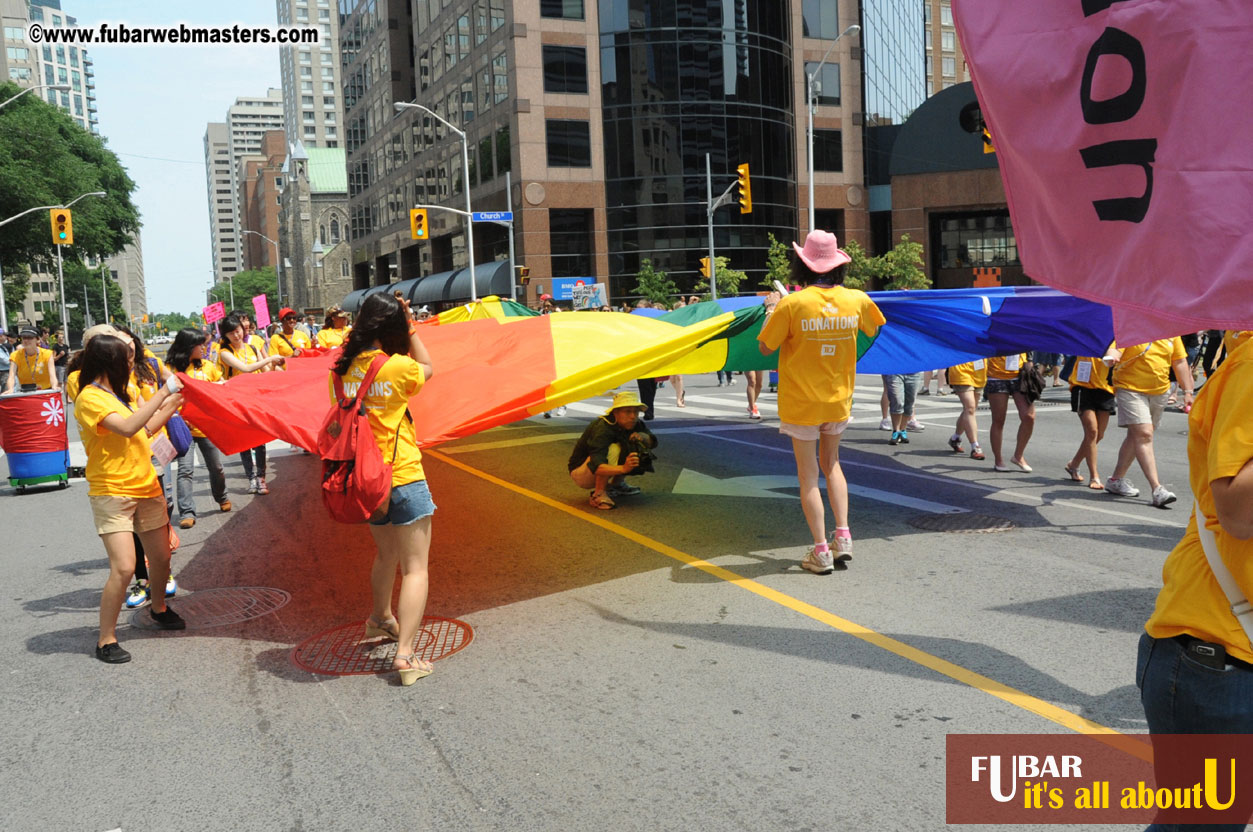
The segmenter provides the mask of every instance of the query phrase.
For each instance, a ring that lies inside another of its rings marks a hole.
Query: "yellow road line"
[[[443,454],[457,454],[536,444],[540,444],[578,439],[582,432],[572,432],[550,433],[527,437],[459,445],[441,448]],[[423,453],[432,453],[429,449]]]
[[[496,485],[630,540],[644,547],[698,569],[828,626],[863,640],[878,647],[1078,733],[1122,736],[1120,731],[1092,721],[1038,698],[856,623],[704,560],[700,559],[592,513],[576,508],[469,466],[438,451],[430,450],[426,454],[487,482]],[[1136,740],[1132,743],[1116,743],[1138,757],[1148,753],[1148,744]]]

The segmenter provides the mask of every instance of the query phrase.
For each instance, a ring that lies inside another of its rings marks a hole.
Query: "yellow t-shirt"
[[[826,287],[811,286],[781,299],[759,333],[758,340],[768,348],[780,350],[778,400],[780,421],[796,425],[817,425],[828,422],[841,422],[849,420],[858,353],[858,332],[873,336],[886,321],[881,311],[866,293],[841,286]]]
[[[229,352],[244,364],[256,363],[264,359],[259,350],[247,343],[241,343],[237,349],[220,346],[217,361],[222,377],[227,380],[244,373],[236,370],[225,362],[222,358],[222,353]]]
[[[270,339],[270,349],[271,355],[279,355],[285,357],[292,357],[295,351],[313,348],[309,336],[297,329],[289,336],[285,336],[281,330],[277,331]]]
[[[986,359],[979,359],[951,367],[947,371],[949,385],[966,385],[976,388],[985,387],[988,374],[987,363]]]
[[[186,375],[191,378],[208,382],[218,382],[222,380],[222,375],[218,365],[207,360],[201,360],[198,367],[194,361],[189,364]],[[194,437],[205,438],[205,434],[188,421],[189,429]]]
[[[248,338],[248,343],[256,349],[258,353],[264,356],[266,353],[266,343],[264,337],[253,331]]]
[[[1103,390],[1110,393],[1114,392],[1109,382],[1109,370],[1099,357],[1080,357],[1076,360],[1069,379],[1070,385],[1092,389]]]
[[[39,348],[36,357],[32,358],[20,347],[11,354],[11,366],[17,374],[18,385],[36,385],[37,389],[48,389],[52,388],[51,374],[54,363],[54,354],[50,349]]]
[[[107,429],[102,423],[109,414],[117,413],[127,419],[133,411],[111,392],[92,384],[83,389],[75,401],[75,417],[88,458],[85,475],[89,485],[88,496],[114,496],[136,498],[161,497],[162,493],[151,459],[150,442],[146,431],[142,428],[132,437],[126,438]]]
[[[393,488],[425,478],[413,423],[406,415],[409,399],[416,395],[425,382],[421,366],[409,356],[397,354],[390,356],[378,373],[364,399],[371,430],[385,462],[393,462]],[[343,378],[345,396],[353,397],[374,357],[382,353],[378,349],[362,352],[354,361]],[[334,380],[333,375],[328,380],[331,402],[335,401]]]
[[[66,395],[69,402],[74,402],[78,395],[79,391],[79,382],[80,370],[75,370],[68,373],[65,386]]]
[[[351,329],[349,326],[342,329],[324,328],[317,333],[317,343],[319,347],[328,348],[339,346],[344,343],[347,339]]]
[[[1219,527],[1210,482],[1238,474],[1253,458],[1253,422],[1247,416],[1253,409],[1253,349],[1246,340],[1208,380],[1199,392],[1189,418],[1188,452],[1191,484],[1196,507],[1184,537],[1169,555],[1163,567],[1163,586],[1145,630],[1154,638],[1167,638],[1183,634],[1224,645],[1233,657],[1253,663],[1253,648],[1235,616],[1206,559],[1197,531],[1197,517],[1203,516],[1208,527],[1214,532],[1220,556],[1246,597],[1253,598],[1253,540],[1238,540]]]
[[[1253,330],[1237,331],[1229,330],[1224,332],[1223,339],[1223,347],[1229,356],[1239,345],[1253,336]]]
[[[1123,352],[1122,359],[1114,366],[1113,387],[1157,396],[1170,390],[1169,374],[1172,362],[1178,359],[1186,359],[1186,351],[1179,336],[1128,347]]]
[[[998,356],[987,359],[987,378],[1003,380],[1017,379],[1019,370],[1027,361],[1027,353],[1022,353],[1016,356]]]

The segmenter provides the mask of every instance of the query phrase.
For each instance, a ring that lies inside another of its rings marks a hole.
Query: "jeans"
[[[1203,666],[1188,655],[1181,643],[1172,639],[1155,639],[1143,633],[1140,640],[1137,660],[1136,681],[1151,734],[1184,734],[1199,733],[1244,734],[1253,733],[1253,670],[1228,665],[1224,671]],[[1196,824],[1154,824],[1148,827],[1149,832],[1244,832],[1246,824],[1200,825]]]
[[[194,489],[193,478],[195,463],[195,449],[199,448],[209,473],[211,491],[214,501],[219,504],[226,500],[226,485],[224,472],[219,451],[206,437],[193,437],[194,447],[178,459],[177,483],[178,503],[178,512],[183,517],[195,517],[196,513],[193,493]]]
[[[255,476],[260,478],[264,478],[266,473],[266,447],[262,445],[240,453],[240,458],[243,465],[246,477],[251,480]],[[254,468],[253,458],[255,454],[256,467]]]
[[[637,379],[637,384],[639,391],[641,402],[647,406],[643,418],[650,421],[655,418],[654,406],[657,388],[657,381],[653,378]]]
[[[889,400],[890,412],[894,414],[904,414],[913,415],[916,393],[921,384],[922,372],[907,374],[883,375],[882,377]]]
[[[732,381],[732,371],[727,371],[717,370],[716,372],[718,384],[722,384],[725,376],[725,383],[729,385]]]

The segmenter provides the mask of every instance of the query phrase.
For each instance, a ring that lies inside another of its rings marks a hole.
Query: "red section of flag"
[[[63,451],[68,447],[66,416],[60,392],[49,391],[0,397],[0,445],[6,453],[31,453]]]

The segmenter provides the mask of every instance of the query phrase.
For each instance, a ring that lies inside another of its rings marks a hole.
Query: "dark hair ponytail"
[[[825,273],[816,273],[805,264],[799,257],[794,257],[791,274],[792,283],[801,286],[806,286],[816,284],[829,285],[843,285],[848,264],[843,264]]]
[[[239,317],[233,314],[223,319],[219,325],[220,341],[220,347],[233,351],[229,340],[227,334],[232,331],[242,328],[242,323]]]
[[[404,307],[396,298],[384,293],[376,293],[366,298],[357,314],[356,324],[343,345],[341,354],[333,367],[333,371],[341,376],[345,374],[355,359],[363,352],[370,349],[376,340],[386,354],[406,354],[409,349],[409,321]]]
[[[100,335],[91,339],[82,352],[83,356],[82,367],[80,371],[80,391],[100,379],[106,380],[115,396],[128,406],[131,402],[127,389],[130,376],[128,349],[125,343],[119,337],[108,335]]]

